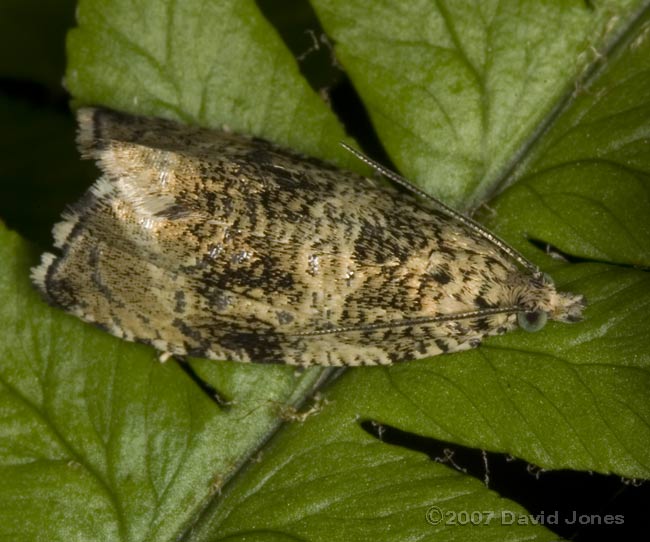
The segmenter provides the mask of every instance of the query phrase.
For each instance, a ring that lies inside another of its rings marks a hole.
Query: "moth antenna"
[[[512,258],[525,268],[535,275],[541,274],[539,268],[506,242],[486,229],[480,224],[471,218],[457,211],[436,198],[428,194],[400,175],[392,171],[345,143],[341,142],[343,148],[384,176],[418,196],[433,204],[440,210],[449,216],[457,220],[468,227],[493,244],[493,245]]]
[[[503,308],[488,308],[446,315],[408,319],[387,323],[381,323],[351,326],[345,326],[328,329],[321,329],[312,331],[290,334],[290,336],[314,336],[341,333],[355,331],[370,331],[424,324],[480,317],[497,314],[511,314],[521,312],[521,307],[513,307]]]

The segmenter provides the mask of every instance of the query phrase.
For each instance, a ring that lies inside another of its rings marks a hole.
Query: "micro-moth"
[[[187,126],[164,120],[136,117],[107,110],[86,108],[79,111],[79,145],[84,156],[95,159],[104,174],[52,230],[59,255],[47,252],[31,274],[38,289],[53,304],[124,339],[147,343],[164,353],[241,361],[287,363],[297,365],[381,365],[477,347],[484,336],[503,333],[518,326],[531,330],[542,328],[547,318],[569,323],[580,319],[585,300],[579,295],[557,291],[549,277],[495,235],[407,183],[403,178],[360,156],[380,172],[411,190],[410,195],[379,185],[370,179],[282,149],[264,140]]]

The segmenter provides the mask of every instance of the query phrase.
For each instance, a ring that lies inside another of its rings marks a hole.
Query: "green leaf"
[[[576,88],[574,100],[555,121],[532,149],[526,161],[522,161],[511,181],[515,186],[500,198],[496,212],[501,218],[495,226],[506,235],[515,236],[517,230],[526,232],[527,238],[548,242],[566,253],[588,259],[646,267],[650,266],[650,223],[647,219],[650,206],[650,122],[650,57],[647,44],[650,27],[647,16],[640,19],[608,56],[599,60],[596,75]]]
[[[564,2],[486,1],[468,8],[465,2],[425,2],[381,3],[370,8],[364,1],[312,0],[324,27],[337,44],[336,52],[361,95],[384,145],[401,172],[437,196],[458,207],[472,208],[481,203],[498,188],[543,124],[574,89],[574,80],[624,29],[642,2],[628,1],[607,2],[607,7],[590,8],[587,2]]]
[[[230,385],[231,405],[220,410],[174,363],[161,364],[152,349],[123,342],[44,305],[29,283],[28,270],[35,257],[16,236],[3,230],[0,239],[0,288],[2,300],[0,320],[4,325],[0,371],[1,442],[0,460],[0,531],[3,537],[20,531],[23,540],[42,539],[52,540],[141,538],[144,533],[164,540],[175,539],[225,479],[246,459],[279,423],[278,407],[307,393],[319,371],[296,375],[290,367],[238,367]],[[71,520],[81,513],[83,520]]]
[[[4,329],[0,350],[0,538],[28,540],[322,540],[409,539],[552,540],[558,537],[544,526],[512,523],[511,518],[526,518],[522,506],[497,496],[480,482],[413,451],[383,443],[360,428],[363,421],[374,421],[421,435],[515,455],[548,469],[573,468],[647,479],[650,474],[650,343],[647,331],[650,301],[647,272],[627,265],[648,265],[649,101],[650,9],[646,3],[488,2],[471,12],[460,2],[369,3],[318,1],[312,3],[365,104],[386,149],[405,174],[452,202],[468,207],[501,190],[481,218],[550,273],[561,288],[585,294],[589,302],[583,324],[550,324],[536,335],[518,332],[490,340],[477,350],[384,368],[349,369],[324,389],[311,417],[289,424],[294,407],[307,409],[323,371],[192,360],[192,368],[229,403],[219,406],[173,362],[160,365],[152,349],[120,341],[41,303],[27,280],[36,255],[15,235],[0,229],[0,322]],[[345,135],[338,120],[301,76],[296,62],[252,1],[80,1],[79,27],[69,34],[67,84],[77,101],[219,127],[224,124],[342,164],[349,160],[337,145]],[[573,257],[598,261],[581,263],[560,262],[536,248],[542,243]],[[494,513],[475,517],[480,527],[449,523],[450,512]]]
[[[68,39],[69,65],[65,83],[79,103],[101,104],[125,111],[171,118],[218,128],[225,125],[237,131],[259,135],[309,154],[362,170],[338,144],[346,138],[340,123],[320,98],[300,75],[296,62],[269,23],[262,17],[253,1],[187,2],[141,2],[136,5],[127,0],[104,2],[86,0],[79,3],[78,14],[79,27],[70,32]]]
[[[353,370],[328,395],[326,409],[303,424],[296,424],[281,432],[265,450],[260,462],[252,465],[235,485],[227,487],[195,527],[190,540],[203,541],[222,539],[232,541],[247,540],[250,533],[276,534],[279,540],[377,540],[448,539],[444,531],[453,529],[452,512],[489,511],[495,516],[474,514],[474,520],[482,525],[474,535],[477,540],[529,539],[534,540],[550,540],[549,533],[540,526],[515,526],[505,530],[502,525],[511,518],[525,516],[525,510],[487,490],[482,482],[454,471],[418,453],[385,444],[365,433],[360,427],[367,398],[373,395],[364,370]],[[462,539],[472,540],[471,528],[460,526],[468,531]],[[386,372],[380,369],[371,369],[372,373]]]

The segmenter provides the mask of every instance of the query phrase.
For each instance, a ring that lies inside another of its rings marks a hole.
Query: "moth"
[[[487,336],[501,334],[519,326],[530,331],[540,329],[548,319],[564,322],[580,321],[585,301],[581,295],[558,291],[550,278],[506,243],[469,218],[430,197],[394,173],[349,149],[409,192],[382,186],[370,179],[278,147],[261,139],[94,108],[79,109],[78,142],[83,156],[96,160],[103,174],[52,230],[57,253],[46,253],[32,272],[32,281],[50,303],[125,340],[147,343],[166,355],[301,365],[350,366],[386,364],[474,348]]]

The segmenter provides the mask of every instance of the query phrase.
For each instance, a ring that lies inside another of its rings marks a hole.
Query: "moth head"
[[[543,328],[549,319],[567,323],[582,321],[582,312],[585,306],[585,299],[582,295],[569,292],[558,292],[552,279],[548,274],[539,272],[531,276],[527,285],[519,290],[517,304],[522,309],[517,316],[517,320],[520,327],[525,330],[531,332],[537,331]]]

